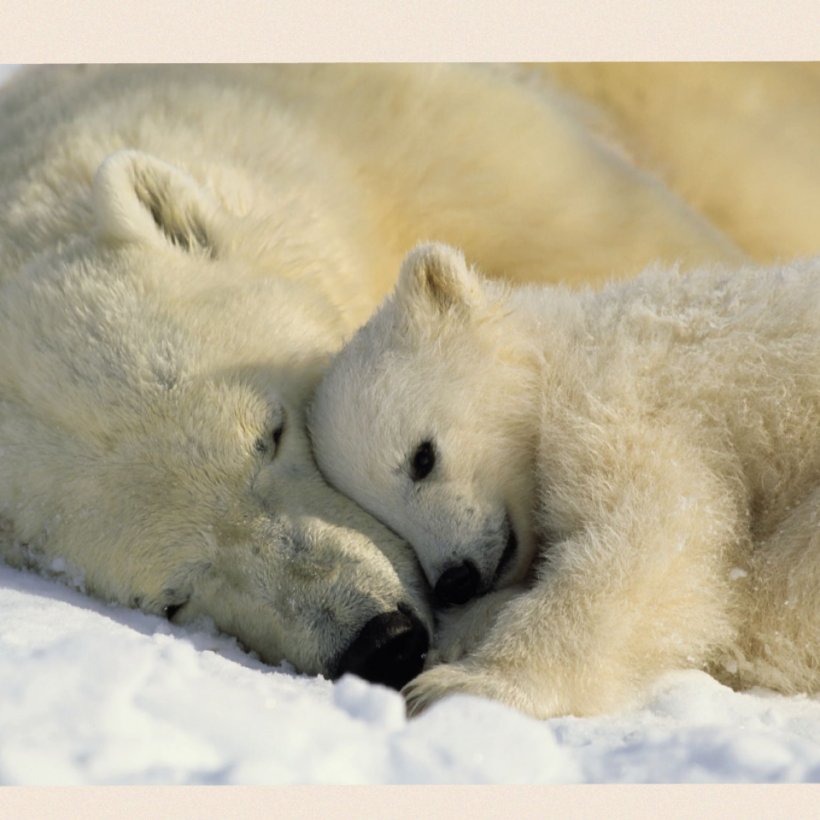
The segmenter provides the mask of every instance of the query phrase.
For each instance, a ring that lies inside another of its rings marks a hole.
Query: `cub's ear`
[[[175,246],[188,252],[199,251],[214,257],[218,254],[213,227],[221,207],[210,193],[184,171],[153,156],[137,150],[120,150],[104,160],[95,174],[93,185],[94,210],[101,237],[115,243],[136,243],[160,246]]]
[[[483,294],[482,284],[478,276],[470,270],[461,251],[442,243],[427,243],[418,246],[406,256],[402,264],[396,291],[397,298],[404,300],[410,305],[421,305],[425,308],[433,307],[440,312],[448,312],[452,310],[469,310],[481,303]]]

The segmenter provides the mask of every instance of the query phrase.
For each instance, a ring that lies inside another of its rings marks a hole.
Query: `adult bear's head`
[[[184,623],[204,615],[270,662],[288,661],[301,671],[335,676],[347,670],[398,687],[420,670],[432,622],[424,586],[413,555],[403,541],[325,483],[315,467],[303,420],[303,407],[341,336],[338,312],[315,277],[295,273],[283,259],[296,250],[259,242],[261,224],[227,209],[215,193],[176,166],[130,149],[113,154],[99,167],[90,190],[90,218],[96,228],[43,247],[0,284],[0,391],[0,515],[12,522],[16,545],[5,550],[12,558],[49,563],[58,556],[82,573],[90,593]]]

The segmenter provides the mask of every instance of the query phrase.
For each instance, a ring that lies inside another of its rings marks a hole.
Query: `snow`
[[[735,693],[700,672],[680,672],[664,678],[642,701],[619,713],[591,718],[531,719],[496,703],[457,696],[408,721],[399,694],[348,675],[337,682],[297,675],[289,667],[268,668],[206,623],[178,628],[157,617],[99,602],[57,581],[0,565],[0,785],[375,783],[499,783],[820,782],[820,698],[784,697],[767,692]]]
[[[735,693],[699,671],[670,674],[640,701],[619,713],[591,718],[567,717],[538,722],[493,702],[459,696],[440,703],[419,718],[407,721],[399,694],[348,676],[337,682],[296,675],[287,665],[272,669],[242,651],[233,639],[218,634],[206,623],[182,629],[153,616],[96,601],[60,582],[0,565],[0,785],[375,783],[718,783],[820,782],[820,698],[778,696],[770,692]],[[16,68],[0,66],[0,85]],[[44,571],[66,572],[69,568],[53,564]]]

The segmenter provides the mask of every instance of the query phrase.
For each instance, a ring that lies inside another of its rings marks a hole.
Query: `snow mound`
[[[216,632],[208,622],[185,628],[172,626],[160,618],[98,602],[55,581],[0,565],[0,785],[112,784],[433,783],[730,782],[820,782],[820,698],[778,696],[769,692],[735,693],[701,672],[682,672],[665,677],[641,703],[616,715],[536,721],[491,701],[456,696],[408,722],[399,694],[348,675],[336,682],[298,675],[285,665],[272,669],[242,651],[234,640]]]

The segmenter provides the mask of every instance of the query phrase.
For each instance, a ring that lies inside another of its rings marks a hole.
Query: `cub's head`
[[[519,346],[510,342],[516,327],[504,287],[482,279],[469,268],[460,252],[439,243],[420,246],[405,258],[394,293],[339,354],[324,377],[312,401],[309,424],[319,467],[330,481],[412,544],[440,605],[459,604],[494,587],[509,585],[523,577],[532,557],[533,455],[534,420],[529,399],[534,374]]]

